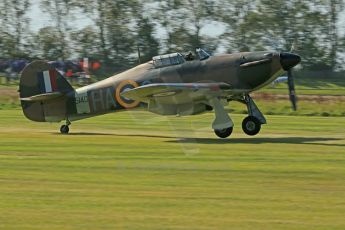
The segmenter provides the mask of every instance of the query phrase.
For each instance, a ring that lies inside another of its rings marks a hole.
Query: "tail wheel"
[[[233,127],[228,128],[219,130],[214,130],[215,134],[219,137],[221,138],[225,138],[229,137],[232,133],[233,129]]]
[[[248,135],[253,136],[259,133],[261,129],[261,123],[256,117],[252,116],[249,116],[245,118],[242,123],[242,128],[244,132]]]
[[[69,129],[68,125],[62,125],[60,128],[61,135],[62,134],[68,134],[69,133]]]

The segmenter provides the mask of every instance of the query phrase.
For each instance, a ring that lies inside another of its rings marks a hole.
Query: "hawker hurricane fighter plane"
[[[197,49],[195,54],[184,55],[176,53],[153,57],[151,61],[145,63],[106,79],[87,86],[75,89],[49,63],[42,61],[34,61],[23,70],[19,89],[22,108],[26,117],[31,120],[41,122],[59,122],[65,120],[66,124],[61,126],[60,131],[66,135],[69,131],[69,126],[73,121],[117,111],[132,109],[145,106],[148,111],[162,115],[176,115],[180,116],[195,115],[208,111],[214,110],[215,118],[212,124],[215,134],[222,139],[231,135],[234,124],[224,107],[231,101],[238,101],[244,103],[248,110],[248,116],[242,121],[242,130],[249,135],[256,135],[260,130],[262,124],[266,124],[266,120],[250,96],[251,92],[258,90],[270,83],[287,71],[290,96],[294,109],[296,109],[296,100],[293,80],[291,69],[301,61],[300,56],[291,53],[281,52],[249,52],[211,56],[202,49]]]

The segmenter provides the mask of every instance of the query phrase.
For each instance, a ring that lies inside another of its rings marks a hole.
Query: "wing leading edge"
[[[161,103],[168,104],[180,104],[189,103],[192,101],[199,101],[214,97],[223,95],[224,93],[232,90],[231,86],[225,83],[159,83],[153,84],[146,85],[129,90],[122,93],[121,95],[127,98],[143,102],[148,102],[153,99]]]

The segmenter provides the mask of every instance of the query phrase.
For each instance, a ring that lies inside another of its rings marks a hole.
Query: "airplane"
[[[275,80],[272,82],[272,86],[275,86],[277,84],[283,83],[288,81],[288,76],[281,76],[279,77]]]
[[[271,83],[285,72],[287,72],[290,98],[293,109],[297,110],[294,82],[291,69],[301,61],[301,57],[293,53],[264,51],[260,52],[246,52],[230,54],[225,54],[212,56],[202,49],[198,48],[194,54],[184,55],[180,53],[174,53],[152,57],[152,60],[98,82],[80,88],[74,89],[58,71],[50,64],[44,61],[35,61],[26,66],[21,75],[19,90],[22,109],[25,116],[32,121],[41,122],[56,122],[67,121],[60,129],[61,134],[68,134],[71,123],[75,121],[99,115],[142,107],[153,113],[164,115],[173,115],[182,116],[195,115],[214,110],[215,117],[211,127],[219,138],[228,138],[232,133],[234,124],[224,107],[232,101],[239,101],[246,105],[248,110],[248,116],[242,121],[242,130],[248,135],[253,136],[259,133],[262,125],[267,123],[265,118],[249,94],[258,90]]]

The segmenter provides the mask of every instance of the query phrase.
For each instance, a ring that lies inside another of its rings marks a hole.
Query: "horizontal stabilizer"
[[[47,101],[55,99],[65,95],[60,92],[51,92],[53,93],[48,93],[40,94],[29,97],[24,98],[20,98],[21,101],[28,101],[32,102],[43,101]]]

